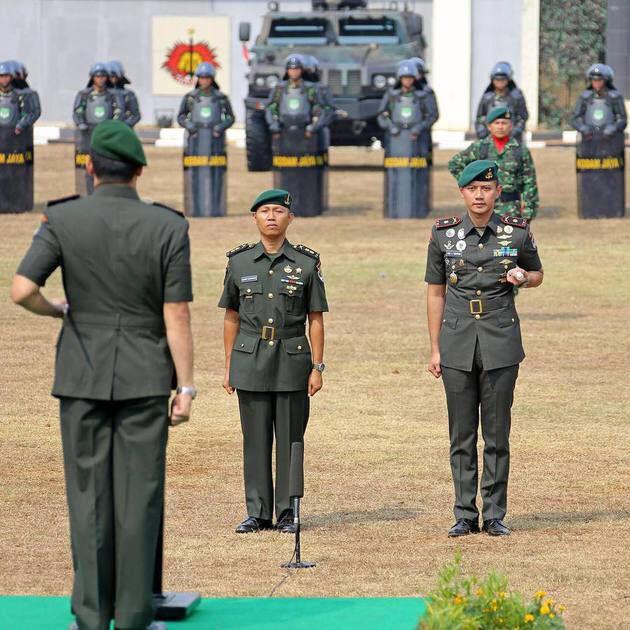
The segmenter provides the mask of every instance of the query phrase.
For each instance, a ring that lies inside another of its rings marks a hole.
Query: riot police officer
[[[185,189],[184,193],[186,214],[190,216],[222,216],[226,214],[226,188],[225,177],[227,162],[225,143],[225,131],[234,124],[234,116],[228,96],[221,92],[215,79],[216,71],[213,65],[207,62],[201,62],[195,70],[196,82],[195,89],[185,95],[181,103],[177,120],[180,125],[186,129],[186,138],[183,162],[185,177]]]
[[[578,97],[570,123],[582,135],[578,143],[576,164],[578,189],[578,213],[582,218],[601,217],[617,217],[625,215],[625,198],[624,133],[627,123],[627,117],[623,95],[618,92],[614,85],[614,74],[612,68],[604,64],[594,64],[587,71],[588,88]]]
[[[92,193],[94,189],[93,177],[87,174],[85,167],[87,160],[92,133],[97,124],[106,120],[113,119],[122,119],[123,107],[118,96],[111,88],[106,64],[100,62],[91,65],[87,87],[77,93],[73,108],[73,118],[78,130],[75,142],[75,176],[77,193],[83,195]]]
[[[32,117],[29,113],[27,95],[15,87],[14,80],[16,69],[15,65],[7,62],[0,62],[0,212],[21,212],[32,209],[32,141],[28,132],[32,125],[30,121]]]
[[[124,123],[133,128],[140,120],[141,116],[138,101],[136,95],[133,91],[126,87],[130,82],[125,73],[122,63],[119,61],[111,61],[107,63],[109,83],[111,83],[113,92],[115,92],[123,106],[123,110],[121,119]]]
[[[420,140],[421,133],[428,129],[429,116],[426,107],[426,101],[415,85],[417,74],[416,65],[410,61],[400,63],[397,73],[398,83],[383,96],[377,118],[378,123],[385,132],[385,155],[384,164],[386,171],[385,202],[384,210],[386,215],[392,218],[426,217],[430,210],[428,180],[429,176],[428,149],[422,146]]]
[[[407,60],[416,65],[417,72],[415,86],[420,96],[424,101],[424,107],[427,117],[425,123],[426,127],[420,134],[420,141],[430,158],[429,162],[432,163],[432,142],[431,129],[439,117],[439,109],[435,92],[429,84],[426,76],[428,72],[425,61],[419,57],[414,57]]]
[[[522,92],[517,86],[513,78],[513,70],[510,63],[505,61],[500,61],[492,69],[490,76],[490,82],[482,96],[478,106],[475,127],[476,134],[478,139],[485,138],[489,133],[486,118],[489,111],[501,105],[506,105],[511,112],[513,124],[512,136],[521,142],[526,123],[529,116],[524,96]]]
[[[274,185],[279,189],[286,189],[290,191],[295,201],[295,207],[302,216],[311,216],[321,214],[325,206],[325,180],[326,156],[322,149],[319,139],[321,130],[331,122],[334,112],[332,106],[324,100],[324,96],[316,85],[304,79],[305,61],[303,55],[293,54],[286,59],[285,66],[286,71],[282,81],[277,84],[271,94],[264,113],[272,136],[272,144],[274,175]]]

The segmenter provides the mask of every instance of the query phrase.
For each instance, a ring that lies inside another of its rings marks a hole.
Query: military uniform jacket
[[[186,94],[181,101],[177,118],[178,124],[186,129],[190,132],[196,131],[197,127],[191,119],[192,113],[196,102],[199,101],[201,96],[211,97],[217,102],[221,112],[221,122],[213,127],[214,130],[221,133],[225,131],[233,125],[235,121],[230,99],[216,87],[212,87],[206,91],[197,88]]]
[[[87,87],[77,93],[73,107],[73,120],[77,125],[86,123],[86,110],[89,100],[100,93],[93,87]],[[105,93],[110,103],[112,114],[112,119],[116,120],[120,120],[124,118],[124,104],[121,97],[118,92],[111,88],[106,88]]]
[[[286,240],[279,253],[271,255],[266,253],[262,243],[245,245],[228,252],[229,261],[226,271],[223,293],[218,306],[238,311],[240,319],[240,330],[233,347],[230,365],[230,384],[235,388],[248,391],[299,391],[307,389],[309,375],[313,366],[309,343],[305,333],[307,313],[328,311],[323,278],[318,254],[302,245],[293,245]]]
[[[479,235],[467,213],[463,218],[438,219],[433,227],[428,252],[425,281],[431,284],[447,285],[445,308],[439,340],[441,365],[465,371],[472,371],[475,348],[478,339],[485,371],[519,364],[524,358],[519,319],[515,308],[513,286],[506,281],[506,273],[517,265],[527,271],[540,271],[542,266],[533,237],[526,220],[509,217],[500,217],[494,212],[483,234]]]
[[[603,91],[603,96],[611,109],[613,117],[610,131],[615,132],[623,132],[627,125],[627,115],[623,96],[615,89],[609,88]],[[570,121],[571,126],[582,134],[592,133],[595,129],[586,124],[584,118],[589,104],[596,96],[594,89],[587,89],[577,99]]]
[[[457,180],[468,163],[478,160],[487,159],[495,161],[499,168],[499,182],[503,188],[502,195],[495,207],[495,213],[502,215],[521,216],[529,220],[533,219],[537,215],[539,203],[535,165],[528,149],[514,138],[510,138],[504,148],[503,152],[499,153],[491,136],[474,142],[465,149],[454,156],[448,163],[449,171]],[[504,199],[513,193],[518,193],[521,199]]]
[[[524,131],[526,123],[529,117],[526,102],[522,92],[512,81],[508,84],[508,90],[505,96],[500,96],[496,94],[492,83],[487,87],[479,102],[475,123],[475,129],[478,138],[484,138],[488,136],[489,132],[486,121],[487,115],[492,108],[504,102],[510,111],[512,116],[513,127],[512,136],[521,137]]]
[[[96,188],[93,195],[48,207],[28,252],[16,272],[41,286],[59,265],[69,306],[58,341],[53,395],[98,400],[113,400],[170,395],[174,369],[166,338],[163,314],[163,303],[192,301],[188,223],[178,212],[162,206],[142,202],[134,189],[125,185],[101,185]]]

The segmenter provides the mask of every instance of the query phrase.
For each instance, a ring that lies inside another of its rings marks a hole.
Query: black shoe
[[[505,526],[503,522],[499,519],[490,519],[483,522],[483,531],[492,536],[509,536],[511,533],[510,529]]]
[[[295,534],[297,530],[297,527],[294,522],[294,514],[292,509],[287,509],[282,512],[275,525],[275,529],[280,532],[285,533]]]
[[[475,534],[480,532],[478,522],[477,520],[469,519],[461,518],[463,519],[458,519],[456,523],[452,526],[448,532],[448,537],[458,537],[467,535],[471,534]]]
[[[262,530],[272,529],[272,522],[271,520],[256,518],[257,517],[248,516],[243,522],[238,525],[235,531],[240,534],[247,533],[251,533],[258,532]]]

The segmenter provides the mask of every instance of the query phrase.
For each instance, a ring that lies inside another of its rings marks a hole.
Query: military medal
[[[290,266],[288,265],[283,268],[284,272],[288,274],[292,272],[293,270],[294,269]]]
[[[458,251],[464,251],[466,248],[466,242],[462,240],[460,240],[456,243],[456,247]]]
[[[454,271],[449,275],[449,279],[452,284],[456,284],[458,280],[458,278],[455,272]]]
[[[503,231],[503,227],[499,225],[496,230],[497,234],[501,234]]]
[[[512,226],[508,225],[506,226],[505,226],[504,230],[506,234],[512,234],[514,228]]]
[[[448,250],[452,249],[454,246],[450,240],[446,243],[445,243],[444,247]]]
[[[465,235],[465,232],[463,228],[460,228],[457,235],[459,240],[464,239]]]
[[[512,241],[500,240],[498,241],[501,246],[506,247],[510,245]]]
[[[452,227],[445,231],[446,237],[451,238],[455,236],[455,231]]]

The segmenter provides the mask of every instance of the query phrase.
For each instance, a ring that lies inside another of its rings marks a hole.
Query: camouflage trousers
[[[531,210],[526,207],[521,210],[521,200],[514,200],[516,201],[497,202],[494,209],[497,214],[501,216],[506,216],[521,217],[530,220],[534,218],[531,212]]]

